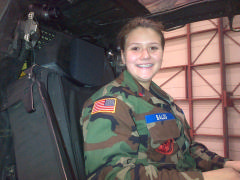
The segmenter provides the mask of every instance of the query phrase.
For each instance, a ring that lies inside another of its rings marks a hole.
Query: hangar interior
[[[211,150],[223,156],[227,156],[235,160],[240,160],[240,77],[240,43],[240,32],[234,32],[229,30],[228,22],[228,18],[217,18],[188,24],[184,27],[170,32],[165,32],[166,44],[163,60],[162,68],[154,78],[154,80],[160,87],[173,96],[178,105],[182,108],[192,129],[191,133],[195,140],[202,142],[208,146]],[[234,27],[239,27],[240,17],[236,16],[234,23]]]
[[[16,178],[14,172],[18,172],[19,179],[35,179],[36,175],[58,179],[63,179],[68,176],[84,177],[81,155],[82,146],[78,142],[82,132],[78,129],[80,112],[84,100],[101,86],[112,80],[121,70],[117,66],[120,60],[118,52],[108,50],[115,49],[115,35],[122,25],[129,19],[136,16],[144,16],[163,21],[166,28],[164,32],[166,43],[162,68],[153,79],[161,88],[169,93],[183,110],[192,129],[191,134],[196,141],[202,142],[211,150],[221,155],[234,160],[240,160],[240,41],[240,16],[235,16],[233,22],[234,32],[227,17],[239,14],[240,0],[229,1],[223,0],[179,0],[168,1],[156,0],[156,6],[161,7],[158,3],[165,3],[166,7],[170,4],[181,5],[172,10],[161,13],[155,13],[160,9],[151,9],[150,5],[145,8],[134,0],[89,0],[44,0],[40,2],[36,0],[0,0],[0,111],[0,146],[5,147],[0,150],[0,176],[5,175]],[[43,82],[50,97],[44,97],[51,103],[43,102],[52,108],[44,108],[39,94],[34,98],[32,94],[41,90],[36,83],[34,77],[25,76],[35,74],[40,76],[38,80]],[[49,131],[46,114],[53,117],[53,128]],[[29,83],[31,87],[31,99],[24,100],[25,96],[21,97],[22,93],[28,97],[29,93]],[[33,31],[31,42],[25,39],[25,35],[29,35],[32,29]],[[17,101],[9,105],[5,100],[14,101],[15,95],[19,95]],[[29,11],[35,13],[35,18],[31,19],[27,17]],[[10,95],[4,93],[6,89],[10,89]],[[35,65],[29,72],[26,68]],[[183,2],[190,2],[185,6],[181,6]],[[22,79],[26,83],[27,87],[23,87]],[[137,1],[144,4],[144,0]],[[29,103],[33,106],[24,106]],[[70,172],[72,166],[74,173]],[[35,111],[37,107],[41,111]],[[57,138],[52,138],[55,134]],[[39,122],[35,123],[36,118]]]

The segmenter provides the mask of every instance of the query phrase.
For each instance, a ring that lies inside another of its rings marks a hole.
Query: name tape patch
[[[145,118],[147,124],[150,123],[156,122],[158,121],[162,121],[175,119],[174,115],[171,113],[156,113],[158,114],[154,114],[146,115]]]
[[[106,112],[115,113],[116,103],[116,98],[105,98],[107,99],[102,99],[95,102],[92,110],[91,114],[93,114],[101,112]]]

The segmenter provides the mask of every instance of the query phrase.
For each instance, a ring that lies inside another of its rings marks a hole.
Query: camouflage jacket
[[[106,85],[93,95],[89,100],[85,102],[80,122],[83,128],[84,142],[84,155],[85,159],[86,173],[89,179],[147,179],[182,180],[203,179],[201,172],[215,169],[222,168],[226,159],[208,150],[204,145],[192,141],[189,135],[189,126],[181,109],[174,103],[172,98],[152,82],[149,91],[145,89],[136,81],[132,77],[127,71],[124,71],[117,79]]]

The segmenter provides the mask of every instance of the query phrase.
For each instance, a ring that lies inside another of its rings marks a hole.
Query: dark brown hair
[[[139,27],[148,28],[150,28],[156,31],[159,35],[161,39],[161,44],[163,49],[164,49],[165,41],[164,36],[162,32],[163,28],[163,26],[161,22],[153,21],[153,20],[141,17],[137,17],[131,20],[126,24],[123,27],[119,33],[117,37],[117,41],[120,48],[120,49],[124,51],[125,45],[126,40],[129,33],[133,30]]]

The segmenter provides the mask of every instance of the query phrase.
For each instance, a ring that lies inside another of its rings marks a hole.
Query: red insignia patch
[[[93,114],[101,112],[106,112],[115,113],[116,102],[116,98],[105,98],[107,99],[102,99],[95,102],[92,110],[91,114]]]
[[[174,143],[174,139],[169,139],[162,144],[156,149],[154,150],[159,153],[168,155],[172,154],[174,148],[173,147]]]

